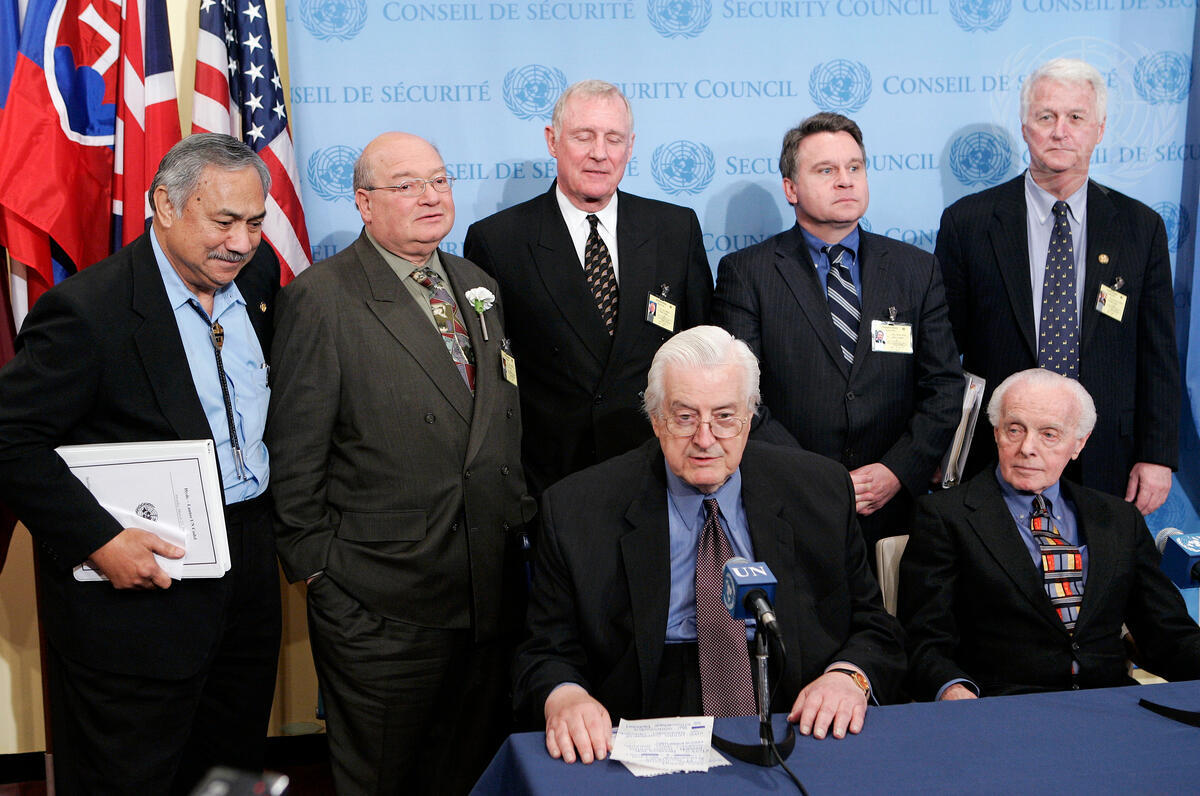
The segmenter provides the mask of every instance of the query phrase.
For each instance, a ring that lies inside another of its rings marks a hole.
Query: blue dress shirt
[[[671,583],[666,635],[666,643],[696,642],[695,601],[695,577],[697,552],[706,515],[702,502],[707,498],[716,498],[720,512],[720,520],[736,556],[754,559],[742,497],[740,469],[735,471],[723,485],[711,495],[706,495],[684,482],[667,467],[667,487]],[[747,635],[749,639],[754,623],[754,619],[747,619]]]
[[[862,291],[861,272],[858,260],[859,232],[857,224],[852,231],[838,243],[849,250],[848,255],[843,257],[843,264],[848,266],[860,304],[862,300]],[[819,280],[823,291],[827,291],[827,279],[831,264],[827,255],[820,250],[830,245],[801,228],[802,234],[807,245],[809,254],[816,267]]]
[[[1082,578],[1085,586],[1088,572],[1088,549],[1086,544],[1081,544],[1076,516],[1074,504],[1062,494],[1060,482],[1056,482],[1041,493],[1049,503],[1055,528],[1067,543],[1080,547],[1082,563]],[[1040,573],[1042,569],[1040,549],[1030,528],[1030,517],[1032,510],[1033,493],[1018,491],[1005,481],[997,465],[995,473],[1006,504],[1035,566]]]
[[[269,395],[268,370],[258,338],[250,321],[245,301],[236,285],[232,282],[215,293],[212,319],[219,321],[225,332],[222,356],[236,428],[244,459],[246,478],[240,478],[236,472],[229,433],[229,427],[210,334],[211,327],[191,305],[197,299],[167,259],[152,230],[151,243],[183,344],[194,384],[210,428],[222,477],[226,505],[257,497],[266,490],[269,479],[268,454],[263,438]]]

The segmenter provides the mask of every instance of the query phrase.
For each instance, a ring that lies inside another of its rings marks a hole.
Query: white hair
[[[657,351],[649,369],[647,386],[644,394],[643,407],[647,417],[661,417],[665,399],[664,379],[666,370],[672,366],[691,368],[715,368],[730,365],[739,365],[742,372],[741,392],[745,397],[747,411],[753,416],[760,401],[759,380],[760,372],[757,358],[746,343],[737,339],[719,326],[697,326],[678,333],[665,342]]]
[[[1020,98],[1020,117],[1022,122],[1028,121],[1033,93],[1038,81],[1047,80],[1073,85],[1090,84],[1094,91],[1095,103],[1096,121],[1101,122],[1106,119],[1107,99],[1107,89],[1103,76],[1095,67],[1081,60],[1065,58],[1056,58],[1041,65],[1025,80],[1021,87]]]
[[[606,98],[615,97],[620,99],[623,103],[627,112],[629,133],[633,132],[633,115],[630,103],[621,90],[614,84],[594,79],[590,79],[577,82],[564,90],[557,100],[553,110],[551,124],[556,139],[561,135],[563,120],[567,104],[570,99],[577,97],[584,99]]]
[[[998,427],[1001,422],[1005,397],[1011,388],[1024,386],[1047,387],[1065,389],[1070,392],[1076,403],[1076,439],[1083,439],[1093,430],[1097,417],[1094,401],[1086,389],[1078,381],[1042,368],[1032,368],[1009,375],[992,393],[987,409],[988,419],[993,427]]]

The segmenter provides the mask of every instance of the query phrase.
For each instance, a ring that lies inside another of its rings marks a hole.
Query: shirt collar
[[[1034,493],[1016,489],[1003,478],[999,465],[996,466],[995,475],[1003,496],[1009,502],[1015,501],[1022,505],[1025,513],[1030,510]],[[1057,514],[1060,510],[1061,505],[1061,479],[1043,490],[1041,494],[1050,503],[1051,511]]]
[[[581,226],[590,226],[586,220],[587,215],[593,214],[598,217],[600,226],[610,233],[615,235],[617,219],[618,192],[614,192],[613,196],[604,208],[593,213],[582,210],[573,205],[556,182],[555,190],[557,202],[564,220],[569,229]]]
[[[664,462],[666,473],[669,498],[676,507],[682,517],[687,518],[689,522],[696,517],[703,517],[703,500],[714,497],[723,511],[732,511],[733,506],[740,497],[741,491],[741,482],[740,467],[732,473],[725,483],[712,494],[706,494],[686,483],[670,469],[669,465]]]
[[[810,252],[819,253],[824,247],[834,245],[842,245],[850,251],[855,261],[859,258],[857,252],[859,246],[859,229],[857,225],[840,241],[835,244],[830,244],[810,233],[798,224],[801,232]],[[814,255],[814,265],[818,260]]]
[[[167,258],[157,238],[157,233],[152,224],[150,232],[151,243],[155,258],[172,310],[176,310],[192,301],[199,301]],[[230,283],[215,292],[213,318],[218,317],[225,308],[233,304],[246,304],[235,282]]]
[[[1025,193],[1027,205],[1039,224],[1046,225],[1054,205],[1059,200],[1036,183],[1028,169],[1025,173]],[[1086,195],[1089,182],[1085,180],[1079,189],[1064,200],[1067,204],[1071,216],[1077,224],[1082,224],[1086,213]]]

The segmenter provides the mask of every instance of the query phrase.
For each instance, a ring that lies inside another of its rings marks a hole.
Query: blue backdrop
[[[941,210],[960,197],[1016,176],[1028,163],[1019,121],[1019,84],[1035,66],[1058,55],[1085,59],[1101,70],[1109,86],[1107,130],[1093,157],[1091,176],[1156,208],[1166,220],[1176,275],[1181,354],[1188,354],[1200,136],[1188,132],[1196,0],[568,0],[548,2],[410,2],[371,0],[293,0],[287,4],[293,123],[314,260],[330,256],[356,238],[361,225],[351,194],[352,161],[371,138],[388,128],[416,132],[437,144],[454,176],[457,222],[443,248],[458,253],[469,223],[546,190],[556,170],[541,133],[560,90],[579,79],[600,78],[621,85],[634,107],[636,141],[622,189],[694,207],[700,218],[710,262],[789,227],[795,219],[782,194],[776,160],[785,130],[816,110],[840,111],[856,119],[864,130],[872,200],[863,226],[932,251]],[[1190,494],[1200,501],[1200,444],[1187,410],[1184,468],[1167,504],[1151,517],[1151,526],[1200,531]]]

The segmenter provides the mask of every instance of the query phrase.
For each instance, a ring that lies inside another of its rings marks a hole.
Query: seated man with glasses
[[[747,345],[715,326],[700,326],[676,334],[657,351],[649,370],[643,404],[657,438],[628,453],[568,477],[545,492],[527,624],[529,635],[517,654],[515,696],[519,711],[544,717],[548,753],[569,762],[605,758],[614,720],[679,715],[748,715],[756,712],[745,621],[734,621],[721,603],[721,568],[733,556],[766,562],[779,581],[774,605],[784,642],[792,653],[776,682],[774,712],[786,711],[803,734],[842,736],[862,730],[868,701],[887,701],[905,672],[899,625],[884,611],[857,522],[853,486],[845,469],[828,459],[801,450],[748,441],[748,428],[759,402],[759,364]]]

